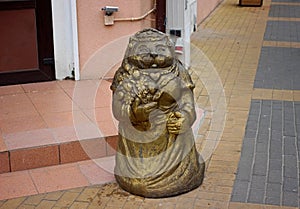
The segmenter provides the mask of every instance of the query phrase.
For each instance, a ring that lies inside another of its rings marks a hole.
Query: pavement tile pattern
[[[299,56],[300,52],[300,48],[275,47],[262,47],[261,52],[260,59],[254,83],[255,88],[275,89],[294,90],[300,90],[300,61]],[[299,23],[299,33],[300,31],[300,21]]]
[[[300,172],[299,163],[299,158],[300,138],[298,135],[300,132],[300,102],[268,100],[252,100],[244,139],[241,157],[238,168],[235,184],[232,195],[232,201],[278,205],[298,207],[299,189],[299,176]]]
[[[299,70],[300,62],[299,57],[300,51],[300,47],[289,47],[288,43],[293,43],[292,46],[299,46],[300,40],[300,0],[290,1],[283,1],[279,0],[275,1],[273,0],[269,12],[269,18],[272,18],[267,23],[263,41],[268,41],[269,43],[276,42],[277,46],[266,46],[262,47],[258,66],[253,88],[275,89],[292,90],[300,90],[300,74]],[[283,47],[277,47],[281,45]],[[278,18],[279,20],[273,19]]]
[[[245,132],[241,154],[236,177],[231,198],[232,202],[240,202],[282,206],[286,206],[299,208],[300,186],[299,180],[300,172],[300,139],[299,135],[300,129],[300,102],[297,96],[300,85],[299,57],[300,53],[300,22],[298,18],[300,17],[300,1],[294,0],[273,0],[269,12],[269,20],[266,25],[266,30],[264,36],[265,43],[261,49],[260,57],[254,82],[254,89]],[[276,20],[277,17],[280,21]]]
[[[299,3],[299,0],[272,0],[272,2],[286,2],[291,3],[296,2],[294,3]]]
[[[279,17],[300,18],[300,6],[290,5],[271,5],[269,16],[272,17]],[[297,2],[296,0],[295,2]]]
[[[267,23],[266,31],[264,36],[264,40],[271,41],[280,41],[299,42],[300,40],[300,21],[281,21],[269,20]]]

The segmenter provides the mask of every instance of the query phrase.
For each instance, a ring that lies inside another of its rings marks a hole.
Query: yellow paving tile
[[[297,91],[293,91],[293,100],[296,101],[300,101],[300,91],[299,90]]]
[[[123,206],[125,203],[127,199],[128,198],[121,197],[123,198],[113,196],[112,197],[107,204],[107,206],[112,207],[117,207],[115,208],[119,207],[123,207]]]
[[[46,200],[52,201],[56,201],[63,195],[64,191],[57,191],[55,192],[47,193],[44,198]]]
[[[23,204],[34,205],[39,205],[40,202],[45,198],[46,194],[38,194],[40,195],[31,196],[26,199],[23,203]]]
[[[43,200],[42,200],[38,206],[37,205],[36,209],[52,209],[56,202],[55,201]]]
[[[76,199],[76,201],[83,202],[91,202],[95,197],[98,194],[99,188],[95,187],[91,187],[89,188],[85,188]]]
[[[282,100],[283,98],[283,91],[281,90],[273,90],[273,92],[272,96],[273,100]]]
[[[71,192],[65,192],[60,199],[56,202],[55,207],[62,207],[60,208],[66,207],[70,207],[76,199],[78,197],[79,193]]]
[[[213,200],[198,199],[195,201],[194,208],[199,208],[204,209],[208,208],[213,209],[213,208],[222,209],[228,209],[228,204],[230,203],[221,201]]]
[[[293,101],[293,91],[289,91],[285,90],[284,92],[283,90],[282,99],[282,100],[287,101]]]
[[[269,17],[268,20],[275,21],[300,21],[300,18],[293,17],[295,18],[291,17]]]
[[[254,90],[253,88],[252,99],[272,99],[273,95],[273,90],[271,89],[261,89],[255,88]]]
[[[203,200],[203,199],[208,200],[212,200],[225,202],[229,202],[231,195],[229,194],[220,193],[206,192],[201,191],[199,192],[198,193],[198,199]]]
[[[279,41],[281,42],[277,41],[264,41],[263,44],[263,46],[270,47],[281,47],[296,48],[300,48],[300,43],[298,42],[287,42]]]
[[[88,208],[89,204],[90,203],[82,202],[75,202],[71,205],[72,206],[68,208],[73,209],[84,209]]]
[[[227,208],[232,209],[264,209],[264,205],[254,204],[242,203],[230,202],[229,207]]]
[[[37,207],[33,205],[29,205],[23,204],[21,205],[17,208],[22,209],[34,209]]]
[[[0,208],[3,209],[11,209],[16,208],[21,205],[21,203],[27,198],[23,197],[22,198],[18,198],[6,201]]]
[[[232,187],[234,183],[234,179],[223,179],[211,178],[207,177],[206,180],[209,183],[211,183],[215,185],[227,187]],[[233,173],[231,174],[229,175],[236,175]],[[223,173],[224,176],[227,173]]]
[[[108,203],[111,198],[112,197],[108,197],[102,194],[98,194],[92,201],[89,206],[88,208],[91,209],[105,208],[107,203]]]
[[[193,208],[195,200],[195,198],[180,198],[177,200],[176,207],[177,208],[183,209],[186,208]]]
[[[121,208],[123,209],[127,209],[140,208],[141,204],[142,203],[136,203],[134,204],[130,203],[132,204],[129,203],[127,204],[126,204]],[[165,208],[171,208],[173,207],[171,207],[168,205],[163,205],[167,207]],[[174,204],[173,208],[174,208],[176,207]]]

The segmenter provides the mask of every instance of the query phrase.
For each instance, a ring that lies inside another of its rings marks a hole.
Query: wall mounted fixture
[[[114,18],[113,13],[118,11],[119,8],[114,6],[106,6],[101,9],[101,10],[105,11],[104,21],[104,25],[109,26],[114,24],[114,22],[120,21],[118,22],[125,21],[139,21],[145,19],[145,18],[156,10],[156,0],[154,0],[154,7],[147,12],[143,15],[138,17],[118,18]]]
[[[119,8],[115,6],[106,6],[104,7],[100,10],[105,11],[105,15],[110,16],[115,12],[118,12]]]

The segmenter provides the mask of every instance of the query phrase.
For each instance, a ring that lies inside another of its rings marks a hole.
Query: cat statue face
[[[116,90],[120,83],[127,79],[130,80],[140,80],[141,86],[145,85],[140,79],[141,71],[148,73],[152,75],[156,81],[160,78],[160,73],[164,72],[165,73],[171,72],[172,70],[177,69],[178,62],[175,53],[175,47],[172,41],[169,36],[153,28],[149,28],[136,33],[135,35],[130,38],[122,63],[115,75],[111,88],[114,92]]]
[[[165,68],[170,67],[174,64],[175,58],[175,53],[174,46],[172,42],[169,37],[162,33],[154,29],[149,29],[141,32],[136,35],[130,40],[126,55],[127,57],[128,63],[135,67],[139,69]]]

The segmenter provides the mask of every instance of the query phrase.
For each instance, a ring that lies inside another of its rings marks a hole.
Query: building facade
[[[32,0],[20,1],[0,0],[0,14],[2,39],[0,42],[7,50],[2,50],[0,57],[0,85],[41,81],[58,79],[73,78],[77,80],[89,78],[97,78],[102,77],[121,60],[127,43],[128,37],[134,33],[144,28],[152,27],[164,31],[165,29],[166,0],[88,0]],[[197,24],[201,23],[216,7],[223,0],[197,0]],[[104,10],[101,10],[108,6],[112,6],[112,9],[118,9],[111,14]],[[29,57],[31,56],[31,62],[28,63]],[[24,27],[20,29],[20,24]],[[19,37],[22,34],[23,39]]]

